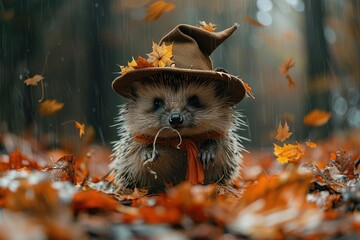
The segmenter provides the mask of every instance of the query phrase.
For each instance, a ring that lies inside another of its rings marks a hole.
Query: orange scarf
[[[198,150],[196,142],[198,141],[202,141],[213,138],[220,138],[224,137],[224,133],[213,132],[205,133],[188,137],[182,137],[182,141],[180,146],[180,149],[186,150],[187,152],[188,167],[186,176],[186,180],[192,182],[190,183],[194,184],[204,183],[204,172],[203,167],[201,163],[198,159]],[[180,141],[180,137],[173,137],[171,138],[158,138],[156,141],[157,144],[168,145],[172,147],[177,148]],[[136,135],[134,138],[135,141],[150,144],[154,143],[154,137],[150,136],[142,135]]]

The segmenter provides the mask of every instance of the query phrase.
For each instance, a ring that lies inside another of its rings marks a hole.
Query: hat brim
[[[112,87],[117,93],[126,98],[132,99],[131,90],[132,84],[134,81],[141,82],[151,76],[159,74],[185,74],[189,76],[198,76],[223,83],[225,91],[225,96],[229,97],[229,103],[236,104],[244,98],[245,94],[245,88],[241,79],[233,75],[227,73],[208,70],[203,70],[187,69],[167,67],[159,68],[160,67],[153,68],[149,68],[135,69],[120,76],[115,79],[112,83]]]

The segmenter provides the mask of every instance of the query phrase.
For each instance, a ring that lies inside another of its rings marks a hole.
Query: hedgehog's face
[[[221,88],[218,83],[204,81],[201,83],[179,79],[168,81],[163,79],[159,82],[158,78],[156,82],[134,83],[134,101],[130,103],[127,118],[127,124],[131,133],[136,134],[141,134],[153,136],[162,128],[173,128],[179,131],[182,136],[193,135],[211,131],[217,131],[219,132],[226,131],[232,121],[232,109],[223,96]],[[174,131],[162,131],[162,136],[177,135]]]

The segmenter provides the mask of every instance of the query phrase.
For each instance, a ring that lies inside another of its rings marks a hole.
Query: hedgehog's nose
[[[182,124],[183,122],[183,118],[181,114],[177,113],[173,113],[170,115],[169,122],[172,126]]]

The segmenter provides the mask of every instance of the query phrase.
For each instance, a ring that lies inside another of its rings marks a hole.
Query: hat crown
[[[225,40],[236,30],[238,25],[236,24],[233,26],[220,32],[210,32],[199,27],[191,26],[192,25],[181,24],[174,28],[174,29],[161,39],[160,44],[173,44],[173,55],[172,59],[174,62],[176,68],[194,69],[203,70],[213,70],[212,62],[210,56],[211,53]]]

